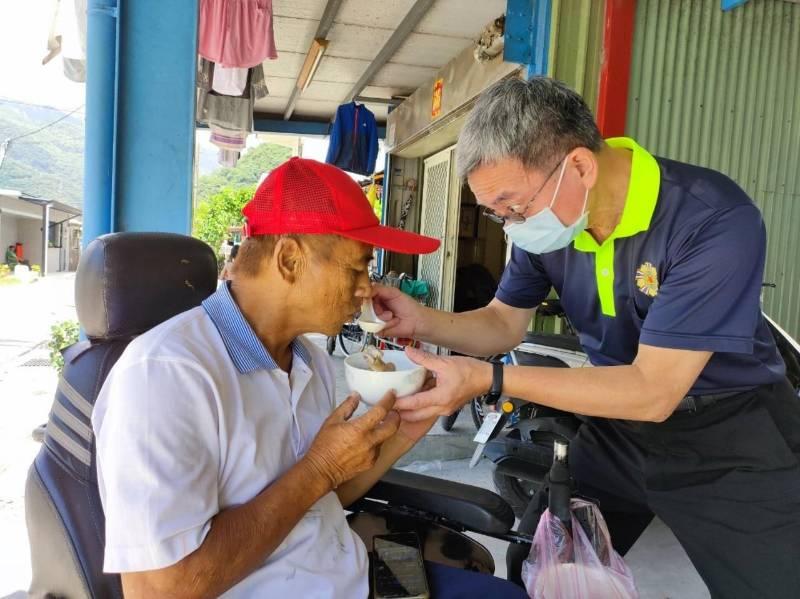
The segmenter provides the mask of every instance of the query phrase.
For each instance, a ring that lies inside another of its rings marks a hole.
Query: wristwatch
[[[501,360],[494,359],[490,361],[493,368],[493,373],[491,386],[486,396],[486,403],[491,405],[496,404],[502,395],[503,383],[503,369],[505,365]]]

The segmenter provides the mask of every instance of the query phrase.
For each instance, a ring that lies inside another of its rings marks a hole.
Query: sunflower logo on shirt
[[[635,281],[640,291],[649,297],[654,297],[657,295],[659,286],[658,279],[658,274],[656,268],[649,262],[645,262],[636,270]]]

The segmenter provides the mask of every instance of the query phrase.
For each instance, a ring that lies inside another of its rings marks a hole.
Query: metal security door
[[[451,213],[458,208],[457,202],[452,201],[451,197],[456,187],[453,183],[453,163],[454,147],[450,147],[424,160],[421,224],[420,232],[424,235],[442,240],[442,245],[437,251],[431,254],[420,256],[418,264],[418,278],[425,280],[430,286],[429,305],[438,309],[451,310],[453,302],[453,289],[455,273],[455,260],[453,224],[457,217],[453,217]]]

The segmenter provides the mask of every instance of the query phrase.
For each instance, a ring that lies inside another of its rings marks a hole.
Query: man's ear
[[[598,165],[596,155],[590,149],[581,147],[576,150],[571,158],[586,188],[590,189],[594,187],[598,176]]]
[[[302,273],[305,266],[305,256],[303,251],[297,240],[289,237],[281,239],[277,242],[274,252],[275,263],[279,273],[287,283],[294,284],[298,279]]]

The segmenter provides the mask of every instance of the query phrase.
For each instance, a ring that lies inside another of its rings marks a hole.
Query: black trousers
[[[616,551],[624,555],[656,514],[673,531],[715,599],[800,598],[800,401],[788,382],[763,386],[719,402],[699,412],[678,412],[661,424],[592,418],[584,424],[570,446],[569,465],[581,495],[597,499],[607,522]]]

